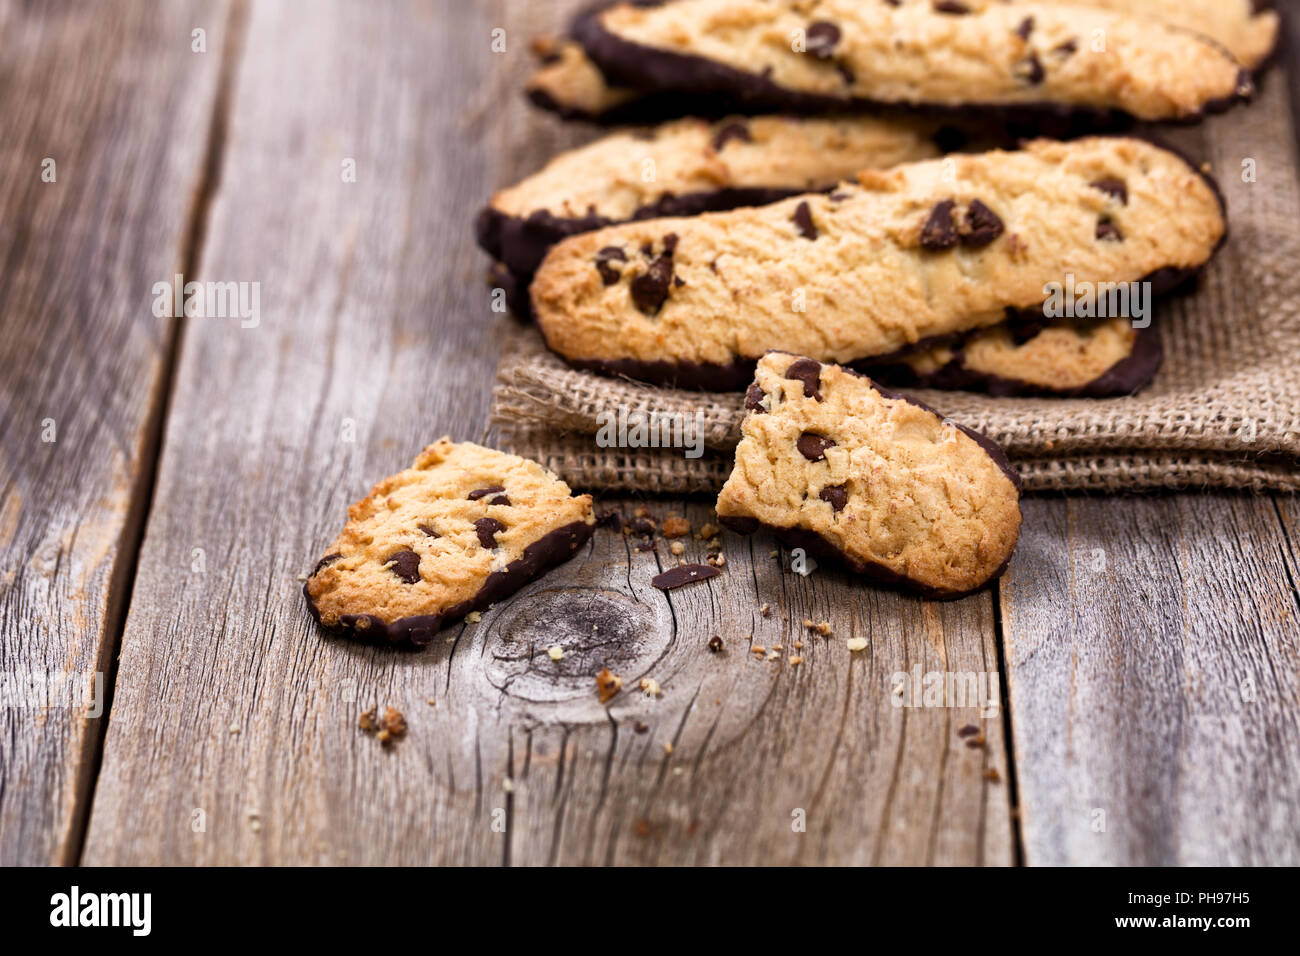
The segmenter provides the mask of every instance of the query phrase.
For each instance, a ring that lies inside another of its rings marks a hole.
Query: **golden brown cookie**
[[[981,587],[1005,568],[1015,547],[1020,526],[1019,479],[999,447],[981,435],[947,420],[930,408],[877,387],[864,375],[787,353],[773,352],[759,360],[732,472],[718,498],[717,512],[723,524],[742,533],[769,528],[790,546],[838,558],[856,573],[942,598],[958,597]]]
[[[1028,326],[1006,323],[969,334],[955,341],[916,350],[886,361],[872,362],[860,368],[874,380],[892,387],[916,387],[981,391],[1000,396],[1037,395],[1068,397],[1109,397],[1133,394],[1148,385],[1161,365],[1162,347],[1155,327],[1137,329],[1129,318],[1113,317],[1101,319],[1063,319]]]
[[[627,221],[698,213],[766,203],[795,194],[826,189],[866,168],[881,169],[938,155],[933,125],[911,120],[864,117],[807,119],[772,117],[732,117],[713,122],[688,118],[645,129],[616,132],[554,157],[543,169],[495,195],[476,221],[478,244],[518,276],[531,276],[551,245],[569,236]]]
[[[571,496],[568,486],[535,462],[469,443],[453,443],[444,437],[423,451],[411,467],[376,484],[369,496],[349,507],[348,522],[303,587],[313,616],[325,627],[349,629],[370,639],[428,644],[442,625],[506,597],[546,569],[569,558],[591,535],[594,520],[590,495]]]
[[[1082,4],[978,0],[679,0],[651,6],[622,2],[575,23],[575,35],[609,81],[645,90],[690,89],[729,96],[780,111],[881,104],[958,108],[1074,110],[1124,113],[1145,120],[1192,119],[1251,95],[1250,76],[1219,42],[1161,20]]]
[[[744,388],[756,359],[770,348],[846,364],[897,352],[932,338],[995,325],[1011,312],[1041,308],[1050,285],[1149,281],[1148,294],[1161,293],[1208,261],[1226,232],[1224,211],[1213,180],[1173,152],[1132,137],[1090,137],[1068,142],[1036,139],[1020,150],[954,156],[862,173],[860,182],[763,206],[698,216],[629,223],[570,238],[552,248],[536,275],[530,291],[538,324],[550,347],[576,366],[657,382],[719,390]]]

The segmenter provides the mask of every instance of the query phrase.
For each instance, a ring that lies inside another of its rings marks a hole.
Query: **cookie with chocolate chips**
[[[1004,113],[1126,115],[1149,121],[1194,119],[1249,97],[1254,89],[1248,73],[1223,44],[1229,35],[1253,59],[1271,48],[1278,32],[1275,17],[1254,15],[1248,3],[1219,0],[1081,0],[1026,3],[979,0],[819,0],[813,4],[763,0],[678,0],[660,4],[619,2],[579,20],[573,33],[604,76],[619,84],[649,92],[683,92],[732,97],[756,108],[805,112],[879,107],[883,104]],[[1090,49],[1096,37],[1105,37],[1104,52]]]
[[[590,495],[572,496],[568,486],[535,462],[470,443],[453,443],[445,437],[424,449],[411,468],[384,479],[348,511],[348,522],[306,582],[304,590],[311,613],[325,627],[346,629],[371,640],[428,644],[442,625],[505,597],[548,568],[569,558],[590,536],[595,523]]]
[[[1226,218],[1216,185],[1201,169],[1174,152],[1135,137],[1097,136],[1068,141],[1033,140],[1018,150],[963,154],[860,173],[857,183],[841,183],[831,194],[806,194],[770,204],[690,217],[634,222],[567,239],[553,248],[530,286],[534,316],[550,348],[575,366],[656,383],[721,391],[745,389],[757,358],[771,348],[852,366],[995,325],[1009,312],[1041,310],[1049,287],[1066,283],[1119,284],[1150,282],[1145,291],[1159,295],[1209,261],[1226,234]]]
[[[858,574],[941,598],[957,597],[982,587],[1005,568],[1016,545],[1020,525],[1019,478],[1000,448],[987,438],[949,420],[928,407],[878,386],[864,376],[832,364],[820,365],[813,395],[807,357],[772,351],[758,361],[754,385],[763,395],[763,411],[752,410],[745,418],[732,472],[718,498],[717,511],[721,523],[744,534],[766,527],[791,546],[837,559]]]
[[[933,138],[939,124],[902,118],[808,118],[770,116],[748,118],[732,117],[715,122],[687,118],[642,130],[616,132],[554,157],[544,168],[494,195],[475,223],[479,245],[525,283],[551,246],[565,237],[632,220],[692,214],[764,203],[805,192],[828,189],[865,168],[887,168],[901,162],[935,157],[939,151]],[[621,270],[621,250],[601,250],[592,259],[611,283]],[[813,229],[811,221],[800,228]]]

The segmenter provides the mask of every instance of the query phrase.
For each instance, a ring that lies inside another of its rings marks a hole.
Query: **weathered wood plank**
[[[4,681],[0,725],[0,865],[74,862],[79,848],[101,735],[102,707],[116,650],[123,604],[147,497],[175,324],[151,313],[152,285],[182,268],[189,223],[202,172],[224,41],[226,3],[0,4],[0,304],[0,680]],[[191,30],[206,29],[206,52],[193,52]],[[29,679],[52,692],[34,697],[23,687]],[[86,689],[98,703],[82,706]]]
[[[1007,777],[1000,715],[981,720],[975,707],[893,707],[890,676],[899,670],[997,674],[990,595],[942,606],[851,585],[830,569],[806,579],[779,570],[766,541],[726,538],[727,576],[666,597],[647,585],[660,560],[605,530],[579,558],[420,654],[322,639],[304,612],[297,579],[335,533],[345,505],[443,431],[475,438],[484,422],[497,341],[514,327],[487,312],[468,225],[478,204],[497,185],[540,163],[553,132],[530,139],[530,125],[551,123],[516,104],[528,25],[557,15],[512,3],[501,16],[517,59],[497,62],[487,46],[497,11],[332,3],[301,19],[272,4],[255,4],[233,102],[229,145],[202,266],[203,279],[262,281],[264,316],[256,330],[225,320],[194,320],[187,331],[158,485],[126,630],[117,693],[87,846],[88,863],[497,862],[1011,862],[1013,851],[1006,784],[984,779],[987,768]],[[374,703],[400,707],[411,725],[408,737],[387,751],[356,728],[358,711]],[[748,633],[765,646],[805,641],[801,667],[750,658]],[[606,663],[630,682],[606,710],[596,699],[593,674]],[[966,747],[956,732],[970,722],[985,730],[985,748]],[[664,697],[651,702],[635,689],[643,674],[662,682]],[[802,617],[831,622],[832,638],[803,636]],[[357,158],[358,183],[339,184],[339,162]],[[851,657],[845,639],[868,636],[871,650]],[[758,616],[763,601],[785,609],[786,620]],[[715,632],[728,644],[720,656],[705,647]],[[552,642],[568,649],[559,663],[543,653]],[[795,810],[806,812],[806,833],[792,830]],[[346,418],[355,422],[356,443],[342,440]]]
[[[238,319],[191,319],[184,341],[153,507],[142,550],[85,858],[92,862],[259,862],[430,859],[431,846],[409,837],[458,827],[476,801],[473,772],[459,778],[457,800],[442,800],[429,772],[466,748],[473,768],[474,736],[390,755],[354,733],[359,699],[377,695],[410,711],[445,684],[444,660],[323,641],[306,617],[297,577],[335,532],[346,504],[444,430],[462,439],[481,435],[495,362],[494,340],[510,320],[490,313],[469,225],[495,174],[496,154],[485,136],[472,134],[467,103],[491,67],[490,28],[481,9],[451,2],[363,5],[339,1],[302,10],[292,5],[254,2],[234,90],[225,158],[198,279],[261,283],[261,322],[245,329]],[[465,847],[438,845],[448,855],[500,857],[499,846],[487,830],[467,834]],[[356,182],[345,181],[346,161],[355,160]]]
[[[1300,732],[1295,719],[1300,703],[1300,630],[1297,626],[1296,559],[1270,497],[1217,494],[1143,499],[1043,499],[1027,502],[1025,533],[1000,591],[1024,852],[1028,864],[1294,864],[1300,861],[1300,837],[1293,823],[1300,806]]]

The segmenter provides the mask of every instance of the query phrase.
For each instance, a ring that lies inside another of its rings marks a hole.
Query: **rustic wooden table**
[[[1296,498],[1239,494],[1030,498],[1016,560],[996,589],[947,605],[857,586],[833,569],[805,578],[784,571],[770,539],[725,537],[726,577],[665,596],[647,585],[667,553],[638,553],[607,531],[570,564],[420,654],[322,638],[305,613],[299,579],[338,528],[346,505],[440,434],[482,439],[500,343],[515,327],[490,309],[469,224],[486,195],[589,133],[528,110],[518,96],[529,34],[560,22],[552,4],[237,0],[0,3],[0,662],[7,680],[53,673],[104,676],[105,714],[81,707],[0,707],[0,863],[1300,863],[1300,647]],[[260,283],[260,320],[156,317],[153,285],[173,277]],[[987,707],[895,707],[895,673],[968,675],[992,694]],[[358,711],[373,703],[398,705],[411,724],[407,738],[386,750],[356,728]],[[600,706],[591,676],[604,663],[629,679],[653,675],[665,689],[657,702],[628,691]],[[749,650],[805,641],[797,669]],[[657,515],[684,508],[697,526],[710,516],[707,503],[650,502]],[[830,621],[832,638],[805,634],[802,619]],[[557,663],[541,651],[558,640],[571,650]],[[506,28],[506,53],[491,51],[493,28]],[[867,637],[869,650],[850,656],[847,637]]]

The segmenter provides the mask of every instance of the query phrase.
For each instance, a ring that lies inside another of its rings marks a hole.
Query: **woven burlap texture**
[[[996,398],[971,393],[916,390],[915,396],[999,442],[1022,472],[1027,490],[1126,490],[1205,487],[1300,490],[1300,190],[1297,186],[1294,140],[1284,85],[1273,75],[1254,105],[1212,118],[1197,127],[1157,132],[1158,136],[1208,164],[1220,181],[1229,209],[1230,238],[1191,292],[1158,302],[1153,319],[1164,345],[1165,361],[1153,384],[1136,396],[1113,399]],[[672,390],[576,371],[545,350],[536,331],[522,326],[500,364],[491,419],[503,445],[541,461],[579,489],[673,493],[714,492],[726,478],[743,414],[743,396]],[[638,411],[701,416],[707,455],[687,460],[680,450],[598,448],[599,414],[621,407]]]

